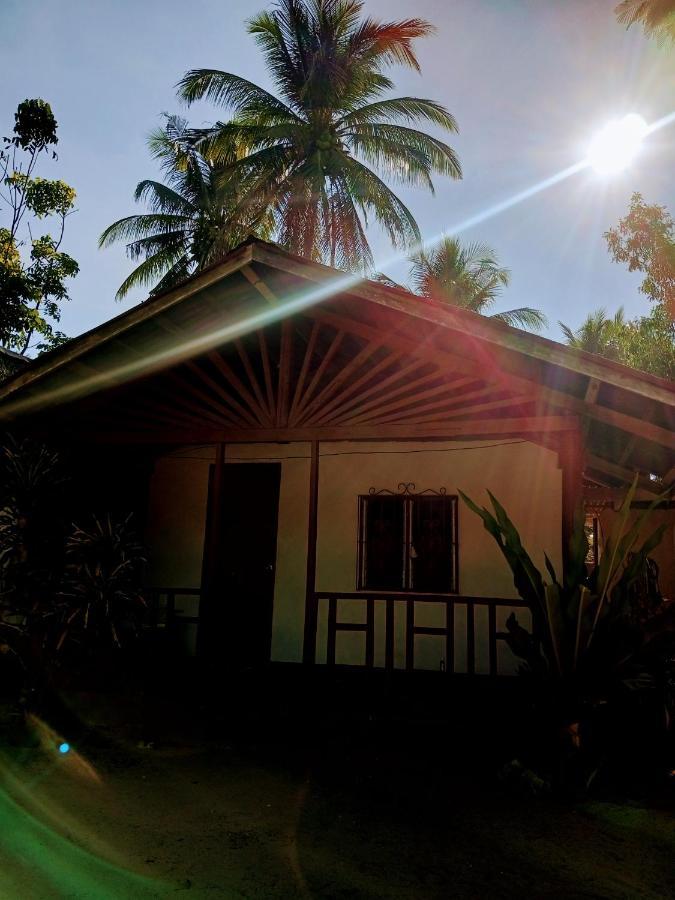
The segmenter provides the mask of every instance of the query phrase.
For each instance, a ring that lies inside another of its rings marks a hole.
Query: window
[[[358,589],[385,591],[414,591],[418,593],[456,593],[458,589],[457,556],[457,498],[443,493],[410,493],[410,485],[401,485],[403,493],[395,494],[387,492],[373,493],[359,497]]]

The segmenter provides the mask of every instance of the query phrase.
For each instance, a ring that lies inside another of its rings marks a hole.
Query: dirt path
[[[393,758],[342,759],[334,747],[308,761],[290,754],[282,760],[220,746],[147,750],[114,747],[60,754],[47,734],[42,749],[2,755],[2,793],[0,797],[0,895],[9,898],[149,898],[178,896],[240,898],[330,898],[334,900],[381,898],[507,898],[675,898],[675,827],[668,813],[601,803],[588,804],[571,811],[508,795],[493,787],[479,790],[462,775],[441,786],[416,764]]]

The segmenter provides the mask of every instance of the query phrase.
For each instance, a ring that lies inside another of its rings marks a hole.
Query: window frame
[[[441,596],[454,596],[459,594],[459,559],[458,494],[447,494],[447,489],[416,491],[413,483],[399,485],[399,492],[371,489],[368,494],[358,494],[356,591],[368,592],[412,594],[420,593]],[[434,499],[448,504],[451,524],[450,557],[450,586],[449,590],[421,591],[413,584],[414,576],[412,560],[414,509],[415,501]],[[367,511],[369,502],[385,498],[402,504],[403,512],[403,529],[401,537],[401,576],[400,585],[396,588],[368,587],[368,560],[367,553],[368,537],[367,530],[368,526]]]

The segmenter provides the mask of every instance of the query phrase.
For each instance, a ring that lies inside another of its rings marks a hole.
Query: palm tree
[[[618,5],[615,10],[618,21],[628,27],[637,23],[641,23],[646,34],[663,40],[669,38],[675,41],[675,0],[623,0]]]
[[[597,354],[610,359],[621,360],[623,356],[621,346],[622,337],[626,329],[626,325],[623,307],[620,307],[613,318],[608,318],[604,308],[600,308],[590,313],[580,327],[575,332],[562,322],[558,323],[569,346]]]
[[[249,28],[264,55],[277,90],[278,97],[237,75],[213,69],[190,70],[178,84],[179,94],[187,104],[205,98],[228,108],[234,119],[196,133],[202,151],[220,161],[233,137],[249,147],[249,155],[232,165],[249,198],[264,199],[275,214],[277,240],[294,253],[352,270],[364,271],[372,266],[372,256],[365,230],[369,215],[387,232],[394,246],[409,247],[419,241],[419,229],[412,214],[375,170],[400,183],[424,186],[433,191],[432,174],[461,178],[461,168],[453,150],[441,140],[411,126],[425,122],[448,132],[457,132],[456,121],[443,106],[431,100],[412,97],[393,98],[385,96],[394,85],[383,71],[396,62],[420,71],[412,42],[433,32],[432,26],[418,18],[384,24],[362,16],[363,0],[278,0],[275,10],[261,13],[249,21]]]
[[[99,240],[99,246],[104,247],[120,241],[127,241],[127,255],[133,260],[144,259],[120,285],[115,298],[121,299],[134,287],[152,285],[152,294],[158,293],[179,283],[195,271],[218,260],[253,232],[265,237],[269,236],[273,221],[270,214],[258,204],[249,203],[242,207],[239,187],[235,179],[224,174],[225,162],[215,165],[191,145],[185,119],[170,115],[164,128],[157,129],[150,136],[148,143],[152,155],[160,162],[166,181],[143,180],[136,186],[135,201],[145,200],[150,205],[150,212],[124,217],[106,228]],[[231,141],[229,164],[244,152]]]
[[[411,276],[415,292],[422,296],[483,314],[512,326],[537,330],[547,325],[546,315],[536,309],[524,307],[496,313],[487,313],[497,300],[503,288],[509,285],[510,271],[500,266],[495,251],[485,244],[474,243],[463,246],[456,238],[444,237],[436,246],[412,257]]]

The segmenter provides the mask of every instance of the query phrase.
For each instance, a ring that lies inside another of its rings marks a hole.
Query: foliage
[[[546,325],[546,318],[541,311],[527,307],[519,308],[503,312],[487,313],[497,300],[503,288],[509,285],[510,271],[500,265],[494,250],[484,244],[474,243],[463,246],[456,238],[444,237],[439,244],[428,250],[424,250],[412,257],[411,275],[415,291],[422,296],[489,316],[509,325],[537,330]]]
[[[675,319],[675,222],[664,206],[646,204],[641,194],[635,192],[632,196],[628,213],[619,223],[617,227],[609,230],[604,235],[614,261],[628,264],[629,271],[639,271],[646,274],[640,289],[653,302],[661,305],[669,312],[671,319]]]
[[[85,635],[88,644],[121,646],[125,637],[135,633],[139,617],[145,605],[140,590],[140,571],[145,560],[142,547],[137,541],[131,523],[131,516],[117,520],[108,515],[101,518],[94,517],[88,528],[74,527],[66,542],[66,586],[61,614],[61,630],[57,650],[68,637]]]
[[[561,322],[559,324],[569,345],[613,359],[640,370],[671,379],[675,378],[675,223],[665,207],[646,204],[639,193],[633,193],[629,212],[614,229],[610,229],[605,235],[612,258],[618,262],[627,263],[630,271],[640,271],[646,274],[639,289],[653,301],[649,314],[632,320],[626,320],[622,307],[611,319],[602,307],[590,313],[576,332]]]
[[[637,583],[645,573],[648,556],[661,542],[666,526],[662,523],[643,540],[639,538],[651,512],[662,498],[658,497],[630,523],[631,507],[637,483],[637,477],[626,494],[613,527],[606,541],[599,564],[588,574],[585,561],[587,546],[581,514],[577,518],[562,579],[558,576],[549,558],[545,555],[546,574],[539,570],[522,544],[518,531],[497,499],[489,493],[493,511],[478,506],[461,491],[462,500],[483,520],[484,526],[496,541],[512,572],[516,590],[531,608],[533,624],[532,632],[524,628],[513,613],[509,616],[503,637],[516,656],[522,660],[522,670],[541,685],[544,711],[556,719],[558,727],[577,726],[585,710],[605,704],[616,695],[620,683],[627,693],[631,688],[650,687],[654,684],[654,671],[645,671],[645,654],[654,639],[675,628],[675,604],[665,607],[660,601],[646,620],[636,614],[635,596]]]
[[[68,502],[67,470],[58,453],[39,442],[6,436],[0,450],[0,653],[18,660],[32,688],[44,683],[49,667],[66,647],[89,651],[119,646],[134,634],[144,605],[140,595],[140,574],[144,560],[142,550],[134,536],[129,517],[119,520],[110,516],[97,517],[85,528],[69,524],[64,512]]]
[[[420,240],[416,219],[376,171],[397,182],[433,188],[432,174],[461,178],[460,165],[454,152],[446,143],[414,126],[425,122],[447,133],[458,130],[454,119],[444,107],[432,100],[411,97],[393,98],[385,95],[394,85],[384,71],[395,63],[420,71],[412,42],[433,32],[429,23],[417,18],[385,23],[362,17],[362,0],[279,0],[273,10],[260,13],[249,22],[249,29],[264,54],[278,97],[237,75],[213,69],[190,70],[179,83],[179,94],[188,104],[205,98],[230,109],[234,119],[194,133],[201,153],[218,162],[227,160],[233,140],[248,148],[248,153],[228,168],[239,181],[244,195],[266,205],[274,214],[276,240],[297,254],[351,270],[364,271],[372,266],[372,256],[365,230],[370,215],[386,231],[394,246],[410,246]]]
[[[160,162],[164,175],[164,182],[145,180],[136,185],[135,200],[148,202],[150,212],[126,217],[110,225],[100,237],[99,246],[104,247],[119,241],[127,241],[127,254],[133,260],[144,259],[118,289],[117,299],[122,299],[133,287],[151,285],[153,295],[176,285],[196,271],[217,261],[252,233],[264,238],[269,237],[273,224],[272,215],[261,205],[252,201],[243,204],[239,179],[232,166],[243,154],[243,148],[233,139],[226,157],[216,164],[196,150],[190,141],[185,120],[175,116],[169,116],[164,127],[153,132],[149,139],[149,147],[154,158]]]
[[[675,0],[623,0],[618,5],[615,10],[618,21],[628,27],[638,23],[642,25],[647,35],[656,37],[661,40],[669,39],[675,41]]]
[[[60,250],[64,235],[66,219],[74,209],[75,191],[63,181],[42,178],[34,174],[41,155],[51,153],[52,159],[56,159],[57,125],[49,104],[42,100],[25,100],[17,109],[13,135],[4,139],[5,147],[0,153],[0,199],[4,200],[7,214],[7,225],[0,227],[0,344],[26,354],[35,335],[41,338],[36,349],[45,349],[64,341],[64,335],[53,327],[60,319],[61,304],[69,299],[66,281],[77,274],[78,266],[74,259]],[[46,218],[54,219],[56,223],[56,237],[48,233],[34,239],[33,233],[34,223]]]

